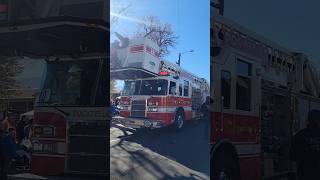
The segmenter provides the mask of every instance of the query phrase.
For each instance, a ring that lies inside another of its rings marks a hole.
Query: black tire
[[[175,115],[175,119],[173,124],[172,125],[173,129],[176,131],[178,131],[182,129],[185,122],[185,118],[184,114],[182,110],[178,110],[176,114]]]
[[[231,153],[225,152],[221,150],[215,154],[212,161],[211,159],[211,166],[210,172],[211,180],[240,180],[240,172],[239,165],[235,157],[232,156]]]

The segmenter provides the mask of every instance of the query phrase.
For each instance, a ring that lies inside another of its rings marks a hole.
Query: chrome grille
[[[131,117],[145,117],[146,105],[146,101],[144,100],[134,100],[132,101],[131,112]]]

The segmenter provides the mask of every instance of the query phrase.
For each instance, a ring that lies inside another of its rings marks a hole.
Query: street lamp
[[[186,51],[182,53],[179,53],[179,55],[178,60],[176,64],[179,66],[180,66],[180,63],[181,55],[189,52],[194,52],[194,50],[188,50],[190,51]]]

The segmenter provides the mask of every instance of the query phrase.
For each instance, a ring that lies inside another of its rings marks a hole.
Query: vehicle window
[[[122,92],[122,95],[166,95],[168,90],[168,81],[163,79],[158,79],[156,80],[141,80],[129,81],[125,81],[124,88]]]
[[[182,84],[179,84],[179,96],[182,96],[182,91],[183,93],[182,88]]]
[[[251,109],[251,64],[248,63],[241,60],[238,60],[237,63],[237,70],[236,89],[236,108],[239,110],[250,111]]]
[[[139,95],[166,95],[168,90],[168,81],[163,79],[159,79],[157,80],[142,80],[141,85],[141,87]]]
[[[189,82],[188,81],[184,81],[184,96],[187,97],[189,96]]]
[[[176,95],[176,82],[170,81],[169,94],[172,95]]]
[[[224,98],[223,103],[224,108],[230,108],[231,92],[231,73],[227,71],[223,70],[221,73],[221,96],[225,97]]]
[[[139,93],[141,82],[142,81],[139,80],[135,81],[125,81],[124,86],[124,88],[122,92],[122,95],[126,96],[127,95],[138,95]]]
[[[68,62],[70,61],[55,63],[57,62],[53,62],[47,63],[47,70],[46,77],[42,91],[51,92],[47,94],[49,103],[54,103],[58,105],[67,105],[71,106],[78,105],[90,105],[94,102],[92,98],[94,94],[98,76],[97,71],[99,65],[97,60],[85,60],[77,62]]]

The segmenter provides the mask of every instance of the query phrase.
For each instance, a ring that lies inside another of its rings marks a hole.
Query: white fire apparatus
[[[114,120],[118,121],[130,127],[137,128],[143,127],[150,128],[159,128],[171,125],[177,129],[183,128],[184,122],[195,118],[199,118],[201,105],[209,94],[209,88],[208,84],[204,78],[200,78],[193,74],[174,64],[159,58],[159,48],[154,42],[147,38],[142,38],[130,40],[119,35],[118,36],[122,43],[112,45],[111,56],[111,78],[124,80],[124,87],[120,101],[120,117],[114,117]]]
[[[320,108],[320,92],[319,75],[315,65],[303,54],[290,51],[248,30],[244,27],[219,15],[212,7],[211,24],[211,95],[214,100],[211,125],[211,141],[212,145],[211,154],[211,178],[215,180],[224,177],[231,179],[257,180],[287,176],[291,174],[291,164],[289,158],[289,150],[292,137],[299,130],[305,127],[308,110]]]

